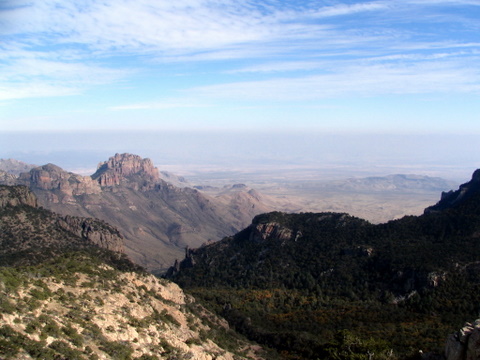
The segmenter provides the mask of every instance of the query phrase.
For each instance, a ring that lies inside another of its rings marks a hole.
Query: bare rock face
[[[292,238],[293,233],[291,229],[284,227],[277,223],[267,223],[261,224],[252,225],[253,227],[250,237],[250,241],[274,240],[284,241],[289,240]]]
[[[62,228],[71,232],[82,238],[83,238],[95,244],[100,247],[117,252],[124,252],[124,243],[123,238],[117,230],[108,224],[102,221],[97,219],[73,217],[71,216],[67,216],[63,218],[59,218],[58,223]]]
[[[24,186],[4,186],[0,185],[0,208],[3,208],[7,206],[18,206],[25,205],[33,207],[37,207],[37,199],[35,195],[28,188]]]
[[[480,359],[480,319],[478,319],[473,323],[465,323],[464,327],[455,333],[450,335],[447,340],[445,348],[445,354],[446,360],[473,360]]]
[[[133,184],[135,188],[140,190],[151,189],[155,183],[159,182],[160,176],[159,171],[154,166],[151,160],[147,158],[143,159],[140,156],[131,154],[119,154],[117,153],[107,161],[103,162],[98,165],[96,173],[92,175],[92,179],[98,182],[100,186],[105,187],[114,186],[128,183],[129,182]]]

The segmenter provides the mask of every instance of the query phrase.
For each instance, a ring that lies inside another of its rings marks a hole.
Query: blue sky
[[[3,0],[0,4],[0,130],[5,131],[160,130],[267,130],[336,132],[439,133],[480,133],[480,0],[325,1],[143,0]]]

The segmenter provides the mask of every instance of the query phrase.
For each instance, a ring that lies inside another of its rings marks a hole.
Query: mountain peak
[[[142,159],[140,156],[127,153],[119,154],[117,153],[106,161],[98,164],[97,171],[92,175],[92,179],[97,180],[101,186],[111,186],[120,185],[125,179],[134,177],[151,182],[158,182],[160,178],[159,172],[157,168],[155,168],[151,160],[147,158]]]

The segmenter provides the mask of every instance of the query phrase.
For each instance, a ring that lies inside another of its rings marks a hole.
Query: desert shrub
[[[48,287],[47,289],[43,289],[33,288],[29,292],[32,297],[33,298],[39,300],[45,300],[49,299],[52,295],[51,291],[48,290]]]
[[[145,354],[141,356],[137,358],[135,359],[137,360],[159,360],[159,358],[155,355],[153,355]]]
[[[79,334],[78,334],[77,330],[70,325],[67,326],[62,328],[62,332],[67,336],[72,343],[73,344],[77,346],[82,346],[83,344],[83,337]]]
[[[130,345],[120,342],[102,340],[102,344],[99,348],[115,359],[122,360],[130,360],[133,350]]]
[[[67,359],[72,360],[84,360],[85,358],[82,352],[76,349],[71,348],[65,341],[57,340],[52,342],[48,347],[52,349],[64,357],[61,357]]]
[[[37,331],[40,331],[42,327],[42,324],[37,320],[39,319],[33,319],[26,325],[25,332],[31,334]]]
[[[0,314],[4,313],[5,314],[11,314],[15,312],[16,310],[15,306],[11,303],[7,297],[2,294],[0,294]]]

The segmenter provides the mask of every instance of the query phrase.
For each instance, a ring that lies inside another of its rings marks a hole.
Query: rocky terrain
[[[37,195],[39,204],[44,207],[65,215],[99,218],[117,227],[125,239],[126,253],[137,263],[155,272],[161,272],[171,265],[175,259],[182,257],[186,246],[195,247],[209,241],[215,241],[238,231],[248,224],[253,216],[269,209],[262,205],[258,194],[239,188],[232,196],[211,197],[189,187],[177,187],[163,180],[167,175],[155,168],[151,160],[130,154],[117,154],[106,161],[100,163],[92,176],[83,176],[65,171],[52,163],[34,168],[28,172],[22,173],[16,178],[15,183],[27,186]],[[169,175],[178,182],[182,179]]]
[[[446,341],[445,350],[445,356],[446,360],[471,360],[478,359],[480,354],[480,319],[478,319],[472,323],[467,322],[460,330],[450,335]]]
[[[0,186],[0,282],[0,358],[5,360],[34,359],[113,359],[140,359],[144,360],[167,359],[235,360],[244,359],[262,359],[262,349],[249,343],[229,329],[228,324],[205,309],[173,283],[155,277],[133,263],[122,254],[123,240],[116,230],[100,220],[61,216],[37,206],[36,196],[24,186]]]
[[[179,359],[220,360],[259,359],[259,349],[233,334],[225,321],[218,318],[196,303],[192,297],[186,296],[178,286],[145,273],[117,271],[114,267],[103,264],[85,255],[79,254],[71,257],[60,257],[56,260],[34,268],[0,269],[0,285],[2,292],[0,323],[0,358],[5,359],[150,359]]]

